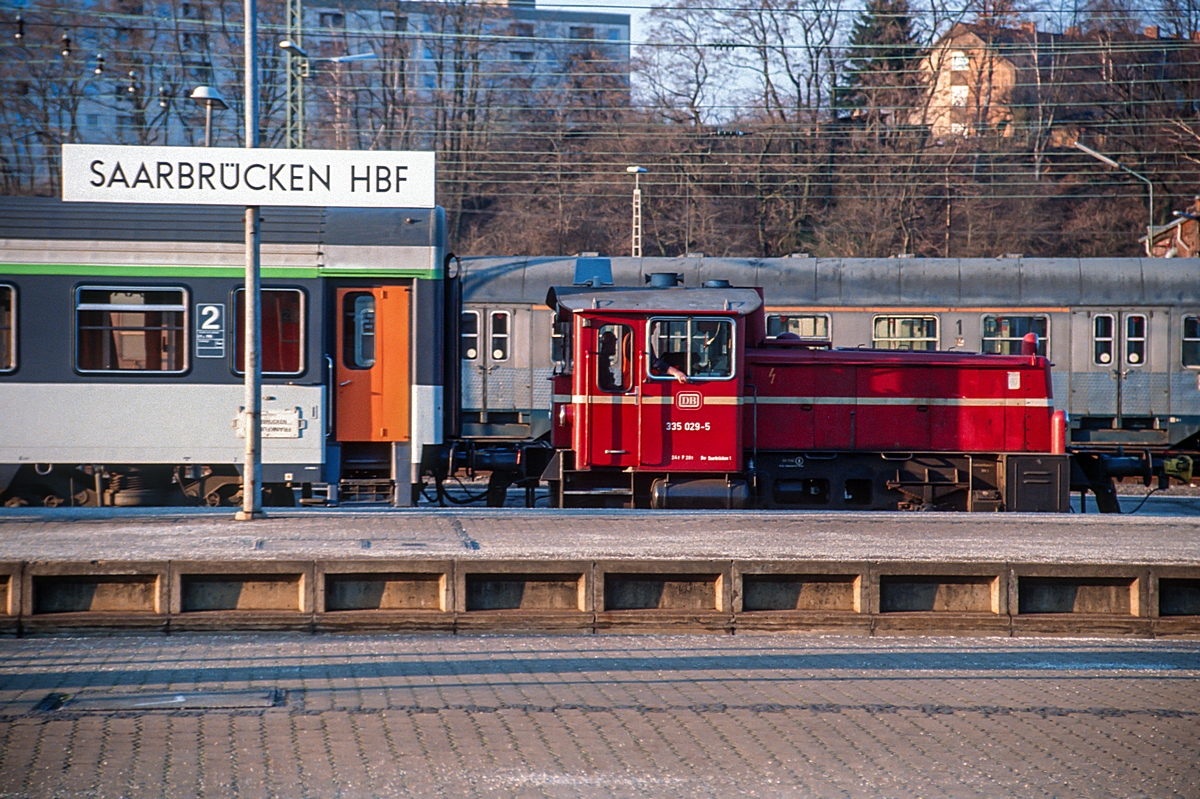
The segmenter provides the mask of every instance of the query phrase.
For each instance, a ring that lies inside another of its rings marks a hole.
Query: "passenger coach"
[[[240,209],[212,207],[65,204],[52,199],[0,198],[0,491],[14,503],[117,505],[238,502],[243,445],[238,423],[243,391],[244,233]],[[313,483],[379,494],[407,504],[426,462],[437,462],[443,440],[445,218],[442,210],[262,209],[263,466],[266,501],[291,502],[293,485],[309,496]]]
[[[986,354],[1019,354],[1025,334],[1038,334],[1038,352],[1051,360],[1054,406],[1070,414],[1070,444],[1078,448],[1198,449],[1200,426],[1200,260],[1135,258],[1091,259],[938,259],[902,258],[882,259],[590,258],[464,258],[462,264],[464,308],[461,370],[464,383],[505,380],[503,392],[476,390],[464,396],[464,419],[513,419],[537,434],[550,424],[551,398],[542,388],[549,373],[564,369],[563,331],[550,324],[545,289],[602,274],[616,286],[642,287],[653,273],[677,273],[681,286],[696,288],[713,279],[764,290],[768,337],[791,333],[818,347],[975,352]]]

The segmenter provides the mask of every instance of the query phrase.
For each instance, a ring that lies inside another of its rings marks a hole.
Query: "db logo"
[[[703,403],[703,398],[701,394],[697,392],[682,392],[676,395],[676,406],[680,409],[698,409],[702,407]]]

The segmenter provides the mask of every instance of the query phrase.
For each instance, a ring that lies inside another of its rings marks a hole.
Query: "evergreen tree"
[[[867,0],[867,4],[855,22],[848,49],[838,107],[841,116],[866,117],[867,123],[878,122],[885,113],[898,114],[903,119],[914,98],[913,88],[918,84],[916,72],[920,53],[912,27],[912,15],[907,0]]]

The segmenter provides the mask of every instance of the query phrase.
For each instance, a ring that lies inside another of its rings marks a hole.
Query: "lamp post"
[[[227,109],[228,105],[221,94],[216,88],[208,86],[199,86],[194,89],[189,96],[192,100],[205,107],[205,147],[211,147],[211,129],[212,115],[214,108],[219,111]]]
[[[1149,222],[1147,226],[1147,233],[1145,249],[1148,256],[1151,254],[1153,241],[1154,199],[1154,191],[1152,182],[1144,176],[1126,167],[1115,160],[1096,151],[1077,141],[1072,146],[1097,160],[1126,172],[1147,185],[1149,197]]]
[[[642,257],[642,217],[640,179],[640,174],[646,174],[648,170],[639,166],[628,166],[626,171],[634,176],[635,184],[633,192],[632,207],[631,253],[632,257],[638,258]]]
[[[315,62],[332,63],[336,64],[359,61],[373,60],[379,57],[373,52],[333,57],[312,57],[296,42],[290,39],[283,39],[277,46],[287,54],[289,83],[287,102],[286,146],[290,149],[304,148],[304,95],[303,80],[310,76],[311,64]],[[298,60],[293,65],[293,59]]]

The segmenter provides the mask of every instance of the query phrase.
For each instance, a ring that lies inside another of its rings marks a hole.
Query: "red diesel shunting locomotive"
[[[1050,365],[1044,357],[882,350],[828,350],[794,337],[768,338],[760,290],[719,287],[694,288],[553,288],[547,298],[570,355],[554,379],[554,458],[543,475],[550,483],[552,504],[567,507],[737,508],[745,507],[1050,511],[1068,510],[1069,462],[1059,443],[1052,448],[1052,428],[1064,422],[1052,407]]]

